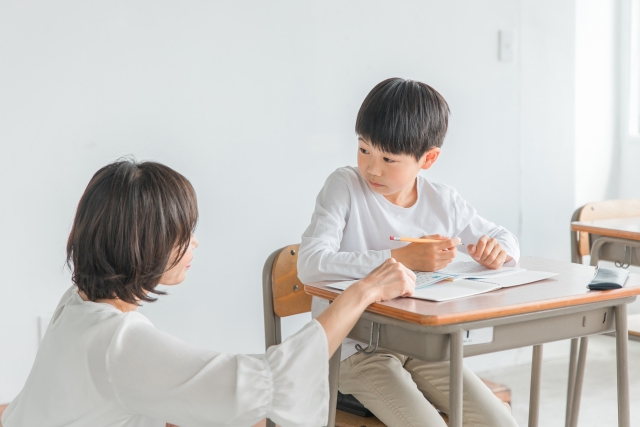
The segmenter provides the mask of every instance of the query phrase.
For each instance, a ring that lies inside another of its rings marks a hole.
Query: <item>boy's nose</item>
[[[381,174],[381,169],[377,162],[373,161],[367,165],[367,173],[368,173],[373,176],[380,176]]]

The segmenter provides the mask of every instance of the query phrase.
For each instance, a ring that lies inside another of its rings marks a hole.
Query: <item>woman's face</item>
[[[183,282],[186,277],[187,271],[190,268],[193,257],[193,250],[198,247],[198,239],[192,234],[190,243],[186,252],[179,262],[170,269],[164,272],[159,283],[165,285],[175,285]],[[175,247],[171,255],[170,260],[168,265],[170,265],[174,262],[178,251]]]

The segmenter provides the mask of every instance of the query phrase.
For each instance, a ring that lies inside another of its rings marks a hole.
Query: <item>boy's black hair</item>
[[[373,146],[385,152],[396,154],[412,155],[418,160],[426,152],[433,147],[441,147],[443,143],[447,130],[450,111],[447,102],[437,91],[425,83],[399,78],[389,78],[376,85],[366,97],[358,113],[355,129],[358,135],[369,140]]]

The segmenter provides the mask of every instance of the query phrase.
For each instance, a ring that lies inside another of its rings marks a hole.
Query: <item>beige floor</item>
[[[617,425],[616,373],[615,338],[610,336],[594,336],[590,338],[580,411],[579,427],[612,427]],[[544,361],[542,369],[542,387],[540,421],[539,425],[545,427],[563,427],[566,401],[566,385],[568,374],[568,358]],[[512,403],[513,413],[521,427],[527,426],[528,418],[528,408],[531,364],[527,364],[498,370],[480,373],[483,378],[509,385],[512,390]],[[631,426],[640,426],[640,342],[629,341],[629,368],[631,407]]]

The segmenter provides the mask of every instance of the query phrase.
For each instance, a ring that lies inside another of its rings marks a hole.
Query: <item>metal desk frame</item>
[[[364,313],[348,336],[359,341],[369,342],[373,325],[381,325],[378,346],[429,362],[450,360],[450,427],[462,427],[462,377],[463,357],[478,355],[533,345],[533,354],[529,416],[529,427],[537,427],[539,418],[540,385],[542,354],[542,344],[557,341],[616,331],[617,386],[618,398],[618,427],[630,427],[630,407],[627,340],[627,304],[636,300],[635,295],[617,299],[542,311],[468,322],[436,326],[424,326],[369,312]],[[575,372],[583,372],[587,347],[585,341],[577,361],[570,361],[574,366],[574,378],[570,378],[567,402],[568,416],[568,425],[575,427],[577,423],[583,377],[576,378]],[[330,395],[328,427],[335,427],[335,420],[340,354],[339,348],[331,359],[329,373]],[[463,332],[484,327],[494,327],[493,341],[489,343],[463,346]],[[330,302],[314,295],[312,313],[315,318]]]

